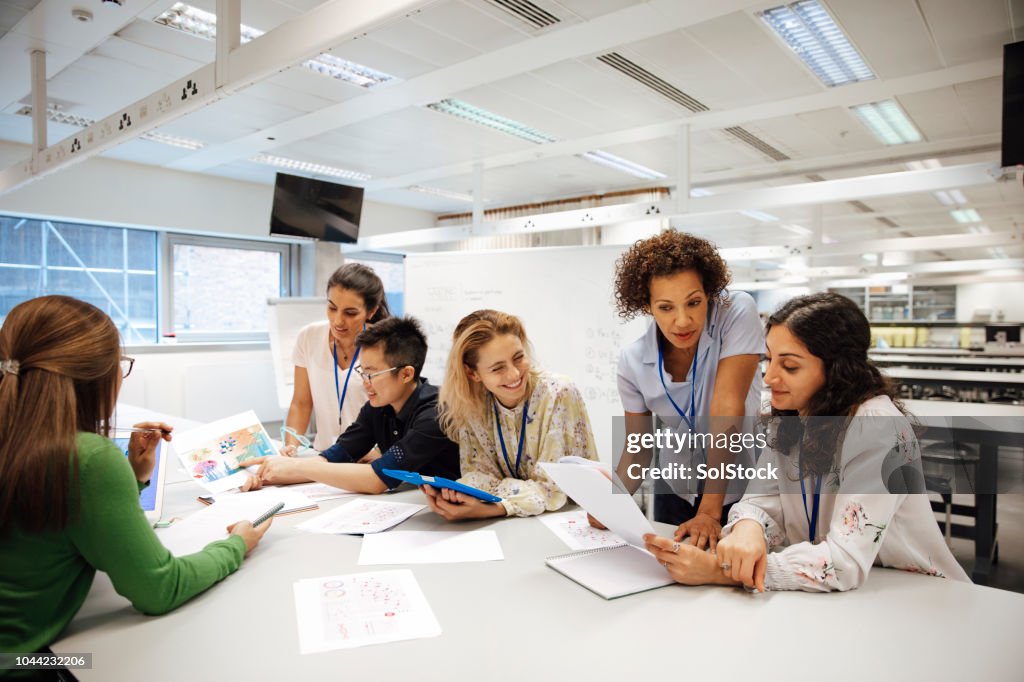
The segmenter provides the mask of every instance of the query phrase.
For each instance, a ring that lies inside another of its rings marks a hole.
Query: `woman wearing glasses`
[[[462,482],[501,497],[502,503],[490,503],[450,490],[423,486],[431,509],[449,521],[496,516],[530,516],[560,509],[568,499],[539,466],[543,462],[555,462],[565,455],[597,460],[597,450],[582,395],[568,378],[532,368],[529,343],[522,322],[513,315],[485,308],[463,318],[456,327],[440,399],[440,423],[448,436],[459,443]]]
[[[396,469],[457,479],[459,472],[458,447],[440,431],[437,419],[437,388],[420,375],[426,357],[427,341],[418,322],[410,317],[391,317],[361,332],[356,339],[361,365],[355,369],[368,398],[355,420],[335,442],[317,457],[309,458],[274,457],[248,460],[245,465],[261,464],[257,475],[247,480],[242,490],[256,490],[264,484],[287,484],[313,480],[358,493],[383,493],[398,486],[401,482],[383,473],[385,469]],[[369,462],[359,461],[376,446],[383,455]]]
[[[172,427],[162,423],[139,423],[129,442],[128,455],[107,438],[122,379],[131,370],[132,360],[121,356],[120,333],[106,314],[90,304],[66,296],[46,296],[22,303],[12,309],[0,329],[0,557],[0,651],[15,653],[41,652],[50,645],[82,606],[97,570],[107,572],[116,590],[144,613],[159,614],[174,609],[238,569],[245,555],[257,545],[270,523],[254,529],[247,520],[232,525],[229,538],[208,544],[201,552],[176,558],[160,543],[146,519],[138,498],[153,472],[157,441],[170,440]]]
[[[355,420],[368,397],[353,368],[358,366],[359,352],[355,342],[356,337],[365,327],[388,317],[389,313],[382,281],[369,267],[356,263],[349,263],[336,270],[327,283],[327,320],[309,324],[299,332],[293,353],[294,375],[293,397],[286,418],[284,444],[280,454],[287,456],[296,454],[300,441],[296,435],[305,433],[310,422],[311,415],[315,415],[316,435],[313,445],[317,450],[324,450]]]

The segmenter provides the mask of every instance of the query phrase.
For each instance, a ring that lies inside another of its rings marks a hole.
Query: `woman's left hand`
[[[714,552],[721,533],[721,524],[719,519],[707,513],[698,511],[694,517],[680,525],[674,534],[675,540],[681,542],[686,538],[686,543],[702,550],[707,546]]]
[[[128,458],[136,478],[140,482],[146,482],[150,480],[156,463],[156,445],[162,439],[170,442],[173,427],[161,422],[144,422],[135,424],[134,428],[151,429],[146,431],[132,433],[129,440],[128,449]]]
[[[499,503],[490,503],[454,490],[425,485],[420,487],[426,497],[428,505],[433,511],[448,521],[456,521],[507,516],[506,509]]]
[[[717,563],[716,556],[706,551],[698,549],[693,545],[679,542],[647,533],[644,538],[647,550],[651,552],[666,569],[671,577],[677,582],[688,585],[720,584],[727,585],[735,585],[739,583],[724,575]]]

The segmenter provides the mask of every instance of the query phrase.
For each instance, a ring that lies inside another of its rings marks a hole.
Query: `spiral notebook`
[[[614,547],[603,547],[546,558],[546,565],[606,599],[612,599],[673,584],[673,580],[662,565],[648,552],[628,544]]]

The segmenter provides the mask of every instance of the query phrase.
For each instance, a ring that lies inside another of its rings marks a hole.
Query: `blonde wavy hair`
[[[470,378],[468,369],[476,370],[480,349],[496,337],[503,335],[518,336],[531,363],[527,379],[526,395],[531,395],[540,371],[534,367],[533,353],[521,320],[514,315],[490,309],[482,309],[469,314],[460,320],[453,333],[453,345],[448,358],[445,379],[439,391],[438,415],[440,427],[450,439],[456,440],[459,434],[473,423],[488,420],[492,397],[483,384]]]

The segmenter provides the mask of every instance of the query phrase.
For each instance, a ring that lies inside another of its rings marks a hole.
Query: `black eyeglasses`
[[[132,370],[135,360],[134,358],[126,356],[122,356],[120,360],[120,364],[123,378],[127,378],[130,374]]]

